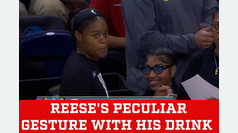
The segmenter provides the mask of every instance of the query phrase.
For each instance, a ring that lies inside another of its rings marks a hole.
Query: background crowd
[[[147,96],[159,96],[178,95],[176,99],[191,99],[181,83],[189,79],[198,74],[207,82],[219,89],[219,0],[111,0],[29,0],[31,1],[19,0],[19,11],[20,19],[33,16],[51,16],[56,17],[66,25],[65,31],[70,32],[72,42],[75,46],[74,50],[67,56],[67,61],[63,64],[63,68],[59,76],[59,82],[52,84],[47,89],[47,95],[76,96]],[[53,77],[45,76],[45,63],[39,62],[31,62],[21,59],[25,41],[21,41],[32,34],[25,35],[25,30],[20,27],[20,75],[30,75],[20,77],[20,81],[45,78],[43,79],[47,80]],[[211,95],[206,99],[220,99]],[[20,89],[24,90],[24,84]],[[50,88],[56,85],[55,89]],[[30,93],[26,91],[22,93]],[[34,73],[33,75],[27,73]],[[36,74],[41,76],[35,76]]]

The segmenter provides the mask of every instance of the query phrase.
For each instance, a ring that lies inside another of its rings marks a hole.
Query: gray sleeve
[[[179,34],[162,34],[158,27],[156,27],[156,20],[155,16],[156,16],[155,10],[154,0],[122,0],[122,11],[124,16],[126,29],[127,31],[127,37],[131,38],[134,44],[133,44],[137,50],[143,49],[145,50],[152,49],[158,47],[166,47],[171,49],[176,53],[190,53],[192,49],[193,50],[197,48],[196,47],[194,39],[194,34],[181,35]]]
[[[203,0],[203,22],[205,27],[212,25],[211,24],[213,15],[216,10],[219,6],[218,2],[216,1],[218,0]]]

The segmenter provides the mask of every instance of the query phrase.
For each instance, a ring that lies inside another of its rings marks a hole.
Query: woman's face
[[[107,42],[108,34],[108,28],[106,22],[104,18],[98,17],[91,22],[84,28],[82,33],[79,33],[77,30],[76,37],[77,39],[80,44],[80,48],[84,54],[86,54],[87,57],[96,61],[100,58],[102,58],[106,56],[108,51],[108,46]]]
[[[212,31],[213,35],[213,38],[217,48],[219,49],[219,15],[219,11],[217,12],[216,12],[214,17],[213,20],[212,24],[214,29],[213,32]],[[215,32],[214,30],[218,31],[218,32]]]
[[[174,65],[171,67],[163,70],[161,74],[157,74],[153,71],[155,70],[151,70],[149,74],[144,74],[145,77],[149,84],[150,88],[154,91],[163,85],[167,86],[165,85],[171,86],[172,81],[172,77],[173,77],[176,71],[176,66]],[[167,57],[162,55],[158,56],[149,56],[146,63],[145,62],[145,67],[152,67],[150,68],[157,66],[163,66],[170,65],[172,64],[165,63],[167,59]]]

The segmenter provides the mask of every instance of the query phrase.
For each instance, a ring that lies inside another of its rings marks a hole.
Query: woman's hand
[[[173,92],[171,88],[168,86],[163,86],[161,87],[160,87],[155,91],[155,95],[153,96],[167,96],[168,94]]]

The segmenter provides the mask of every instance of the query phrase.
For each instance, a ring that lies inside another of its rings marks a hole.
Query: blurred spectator
[[[20,1],[19,2],[19,16],[28,15],[28,12],[26,7],[25,4]]]
[[[194,55],[189,62],[189,63],[184,74],[182,82],[183,81],[185,81],[189,79],[198,74],[204,79],[211,84],[216,87],[219,88],[219,10],[218,8],[216,12],[214,15],[213,21],[211,27],[213,35],[214,41],[214,45],[211,47],[207,49],[205,49]],[[190,99],[190,98],[185,90],[181,84],[180,89],[178,95],[178,99]],[[219,99],[212,96],[210,97],[206,98],[208,99]]]
[[[27,15],[26,11],[28,10],[28,14],[31,15],[48,15],[60,17],[66,24],[67,21],[69,12],[73,10],[75,10],[79,8],[82,9],[88,8],[89,4],[90,3],[86,0],[32,0],[28,1],[22,0],[21,1],[19,5],[20,15]],[[24,4],[30,6],[25,7]]]
[[[172,50],[176,55],[178,59],[177,72],[175,76],[176,84],[179,85],[187,62],[192,54],[199,49],[207,48],[211,46],[213,40],[211,31],[204,27],[210,26],[212,20],[212,16],[218,4],[216,0],[189,0],[185,1],[181,0],[135,0],[122,0],[122,11],[125,19],[126,33],[126,46],[127,82],[128,88],[135,92],[136,95],[143,95],[149,87],[148,86],[142,72],[140,71],[138,66],[141,65],[147,54],[150,49],[155,49],[159,47],[166,47]]]

